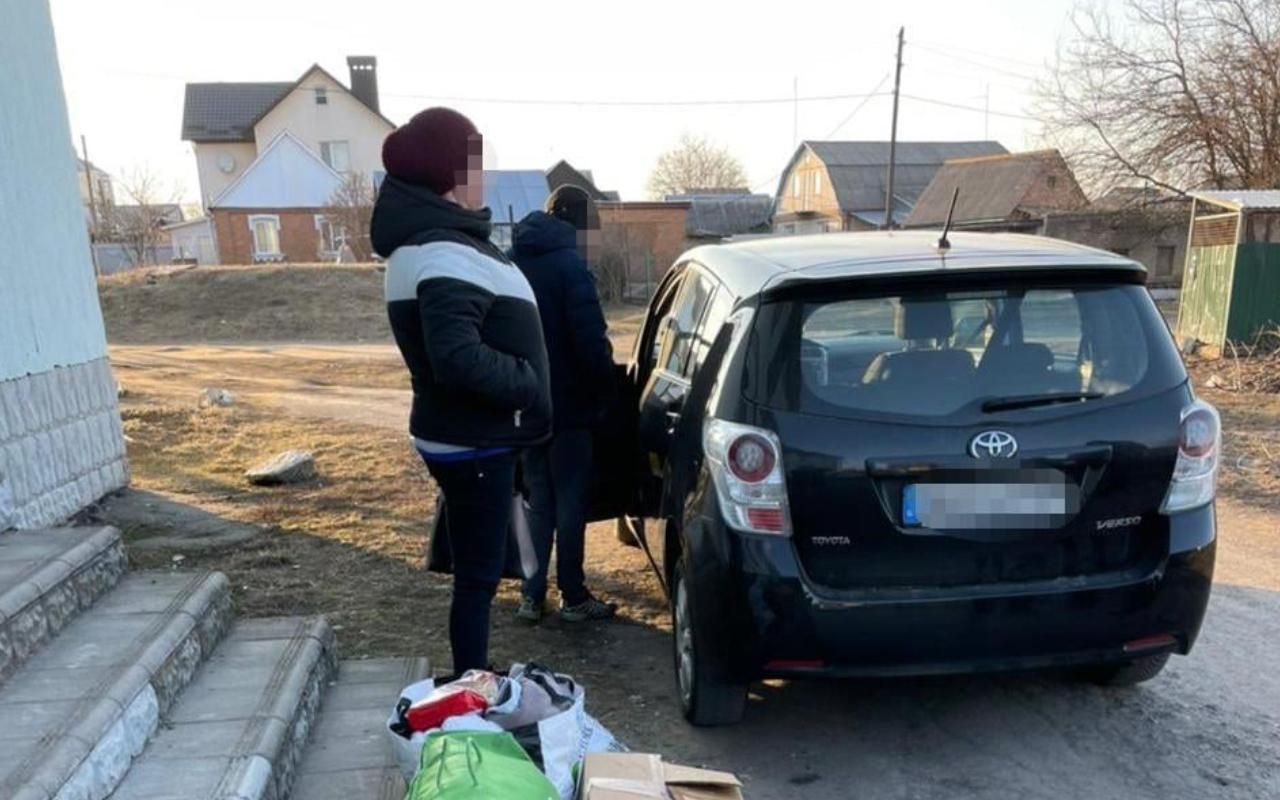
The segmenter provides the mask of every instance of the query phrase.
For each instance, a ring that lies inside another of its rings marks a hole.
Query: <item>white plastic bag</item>
[[[398,709],[394,706],[387,722],[387,731],[397,763],[406,781],[411,780],[417,771],[422,748],[425,743],[427,734],[422,732],[413,733],[408,739],[394,731],[399,724]],[[436,689],[434,679],[427,679],[405,687],[400,694],[400,700],[397,707],[407,700],[410,705],[424,698]]]

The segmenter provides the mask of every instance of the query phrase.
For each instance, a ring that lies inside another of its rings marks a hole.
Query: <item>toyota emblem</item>
[[[1013,435],[1005,431],[999,430],[989,430],[976,434],[969,443],[969,454],[975,458],[1012,458],[1018,451],[1018,443]]]

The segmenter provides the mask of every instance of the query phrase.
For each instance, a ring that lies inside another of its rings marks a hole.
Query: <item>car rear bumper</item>
[[[727,664],[742,669],[742,676],[933,674],[1032,668],[1119,661],[1162,651],[1188,653],[1197,637],[1210,594],[1216,541],[1213,507],[1207,507],[1172,517],[1170,555],[1154,569],[1076,579],[941,590],[896,591],[892,594],[823,592],[806,580],[789,539],[738,534],[725,529],[718,515],[700,517],[704,535],[690,538],[691,546],[708,551],[694,554],[695,586],[700,602],[709,597],[708,617],[716,619],[714,644]]]

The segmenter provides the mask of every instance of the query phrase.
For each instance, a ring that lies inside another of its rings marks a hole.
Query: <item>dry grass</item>
[[[113,343],[189,343],[279,341],[306,342],[390,342],[383,296],[383,274],[372,265],[286,265],[282,266],[208,267],[180,270],[137,270],[100,279],[99,293],[109,340]]]

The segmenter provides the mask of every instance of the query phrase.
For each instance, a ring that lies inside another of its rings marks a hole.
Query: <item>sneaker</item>
[[[559,614],[562,621],[572,623],[606,620],[615,616],[619,606],[615,603],[602,601],[589,594],[586,600],[580,603],[570,606],[562,602]]]
[[[541,620],[544,613],[544,604],[531,598],[532,597],[523,597],[515,615],[518,621],[531,625],[537,625]]]

